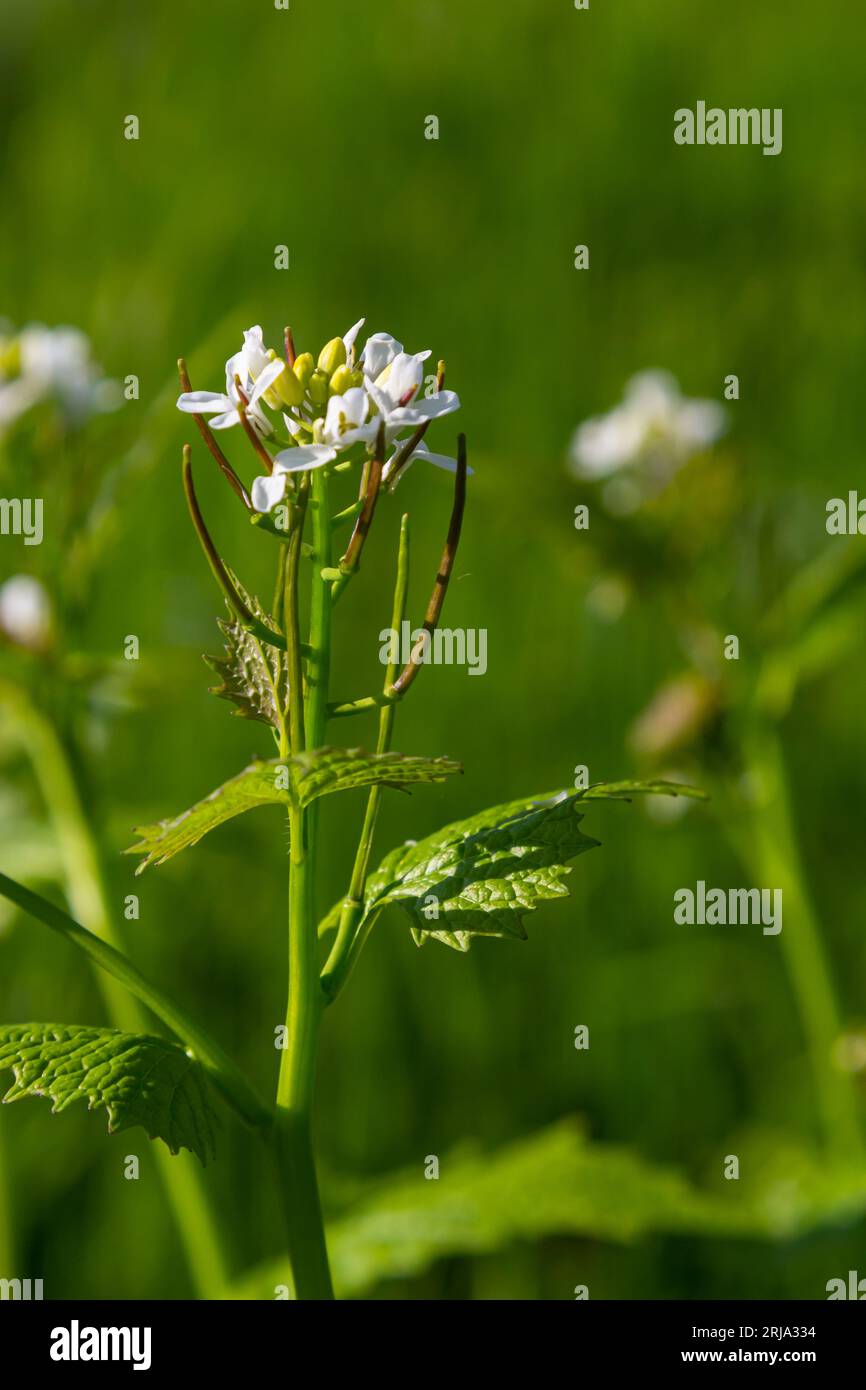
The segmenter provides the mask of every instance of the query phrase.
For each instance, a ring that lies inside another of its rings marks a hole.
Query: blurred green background
[[[460,758],[465,778],[384,803],[379,849],[501,800],[569,784],[578,763],[596,780],[641,772],[629,731],[660,685],[686,666],[658,572],[671,553],[714,623],[744,640],[743,685],[721,697],[742,715],[659,765],[712,787],[741,774],[730,733],[751,722],[763,613],[826,547],[824,503],[858,485],[862,467],[860,392],[864,345],[864,125],[859,6],[631,0],[578,12],[568,0],[347,4],[140,0],[2,1],[0,32],[0,312],[14,322],[79,325],[110,377],[139,376],[142,396],[94,427],[77,454],[39,455],[47,554],[2,539],[2,575],[47,565],[54,492],[114,471],[108,538],[76,647],[120,663],[125,635],[139,635],[142,657],[120,700],[77,692],[65,712],[80,741],[88,809],[105,853],[112,908],[138,891],[142,917],[122,926],[137,963],[172,987],[268,1091],[277,1076],[272,1033],[284,1009],[286,843],[277,815],[246,816],[137,883],[123,850],[134,826],[181,810],[268,748],[268,735],[209,696],[201,651],[219,652],[220,601],[186,518],[179,478],[180,444],[193,441],[202,504],[228,559],[267,602],[276,551],[249,527],[175,402],[175,358],[185,354],[196,388],[221,389],[223,364],[253,322],[275,343],[285,321],[311,350],[358,319],[444,358],[463,411],[430,432],[431,447],[450,453],[457,427],[466,431],[475,474],[446,623],[489,630],[489,670],[483,680],[449,667],[426,670],[397,716],[396,748]],[[529,942],[478,942],[468,956],[414,943],[397,912],[383,918],[324,1029],[316,1124],[327,1202],[336,1219],[393,1170],[422,1178],[425,1155],[440,1155],[444,1202],[450,1154],[473,1142],[485,1155],[576,1115],[593,1144],[623,1147],[723,1203],[765,1202],[754,1229],[680,1229],[646,1204],[633,1241],[604,1238],[621,1186],[598,1182],[599,1229],[503,1230],[475,1254],[430,1235],[415,1273],[368,1281],[365,1291],[400,1298],[570,1298],[579,1283],[595,1298],[822,1298],[827,1280],[864,1264],[865,1199],[858,1151],[828,1151],[801,1012],[780,941],[751,928],[681,928],[672,921],[672,893],[686,884],[752,885],[729,839],[737,799],[723,795],[671,822],[633,807],[595,807],[583,827],[604,845],[576,863],[569,898],[528,920]],[[46,1297],[185,1297],[192,1287],[153,1163],[143,1156],[140,1182],[123,1181],[122,1156],[148,1150],[140,1131],[106,1139],[103,1117],[29,1102],[0,1114],[18,1273],[44,1277]],[[860,828],[866,809],[862,727],[866,664],[857,640],[842,643],[772,722],[787,761],[803,868],[845,1030],[866,1021],[866,952]],[[584,496],[565,463],[577,422],[610,408],[635,370],[668,368],[688,395],[719,399],[728,372],[742,382],[725,439],[676,514],[639,541],[638,527],[573,529],[573,507]],[[418,464],[380,512],[363,568],[338,612],[334,693],[358,696],[376,679],[400,510],[413,519],[412,614],[421,619],[451,506],[448,476]],[[8,917],[0,941],[0,1007],[6,1020],[105,1021],[95,983],[77,955],[22,919]],[[221,1214],[234,1275],[281,1251],[277,1199],[265,1153],[228,1118],[204,1185]],[[676,147],[673,110],[697,102],[784,108],[784,152]],[[344,891],[361,797],[325,803],[322,907]],[[10,746],[2,773],[15,815],[44,825],[44,802],[24,759]],[[764,1196],[722,1179],[723,1156],[753,1151],[769,1156]],[[611,571],[630,575],[631,600],[616,621],[603,620],[586,596]],[[815,1217],[768,1235],[772,1213],[802,1200]],[[517,1186],[529,1208],[546,1187],[543,1161]],[[733,503],[716,513],[709,469],[732,479]],[[855,1068],[843,1081],[861,1121],[865,1084]],[[372,737],[359,719],[332,731],[354,744]],[[0,868],[23,877],[18,850],[0,845]],[[573,269],[575,244],[590,246],[590,271]],[[127,114],[140,117],[140,140],[122,138]],[[590,1050],[574,1050],[576,1025],[590,1026]],[[290,270],[273,268],[278,243],[290,247]],[[426,115],[439,116],[439,141],[424,140]]]

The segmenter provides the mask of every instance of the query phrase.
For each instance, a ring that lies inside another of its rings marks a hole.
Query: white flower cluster
[[[605,489],[605,500],[613,511],[628,512],[663,489],[677,470],[695,454],[713,443],[725,430],[725,412],[717,401],[684,398],[675,377],[664,371],[650,370],[637,374],[627,383],[622,402],[607,414],[584,421],[575,432],[571,448],[571,469],[575,476],[588,481],[611,480]]]
[[[0,321],[0,431],[6,429],[33,407],[45,401],[54,402],[59,408],[67,425],[79,426],[93,415],[115,409],[120,402],[120,391],[117,383],[106,379],[92,357],[89,339],[77,329],[63,326],[51,328],[40,324],[30,324],[16,332],[6,321]]]
[[[276,442],[272,474],[255,479],[250,496],[257,512],[268,512],[284,498],[287,474],[323,467],[360,442],[372,448],[382,424],[390,453],[383,470],[383,480],[387,482],[407,441],[406,431],[414,432],[461,406],[456,392],[438,388],[431,394],[420,395],[429,349],[411,355],[389,334],[377,333],[368,338],[361,352],[356,354],[356,340],[363,323],[361,319],[342,337],[330,340],[315,359],[308,352],[286,360],[264,346],[262,327],[255,326],[244,333],[244,346],[226,362],[226,392],[189,391],[178,397],[177,408],[188,413],[211,415],[210,427],[219,431],[241,423],[242,411],[261,442]],[[419,437],[400,470],[418,457],[454,472],[455,459],[430,452]],[[287,447],[279,448],[274,421],[265,408],[281,415],[288,433]]]

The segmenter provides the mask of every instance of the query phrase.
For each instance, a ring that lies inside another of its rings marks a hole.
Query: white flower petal
[[[357,321],[343,337],[343,342],[347,352],[347,356],[351,356],[352,349],[358,334],[365,321],[364,317],[361,320]]]
[[[305,422],[299,420],[284,411],[282,417],[288,431],[293,437],[298,435],[305,426]]]
[[[457,463],[456,459],[429,450],[422,442],[413,453],[412,460],[420,459],[453,473],[457,471]],[[472,475],[474,470],[467,465],[467,475]]]
[[[269,360],[263,341],[263,332],[260,325],[256,325],[244,332],[244,346],[242,354],[246,367],[253,377],[258,377],[261,372],[265,370]]]
[[[240,414],[234,406],[223,414],[214,417],[209,423],[211,428],[216,430],[229,428],[240,423]]]
[[[371,399],[381,414],[387,418],[390,412],[392,404],[390,397],[386,391],[377,385],[375,381],[370,377],[365,377],[365,387]]]
[[[398,406],[417,392],[423,381],[423,368],[424,354],[410,355],[400,352],[391,364],[385,380],[379,383],[387,392],[393,406]]]
[[[311,469],[323,466],[337,457],[337,450],[327,445],[310,444],[288,449],[280,452],[274,460],[275,471],[287,473]]]
[[[250,405],[254,405],[286,368],[285,362],[281,359],[276,359],[267,363],[267,364],[257,377],[253,390],[249,397]]]
[[[250,375],[245,353],[243,349],[231,356],[226,363],[226,392],[233,400],[236,393],[234,377],[238,376],[245,391],[250,379]]]
[[[457,462],[454,458],[430,451],[422,441],[416,448],[400,472],[398,479],[417,460],[425,461],[452,473],[457,472]],[[402,449],[398,443],[393,454],[383,469],[383,482],[387,483],[393,471],[393,466]],[[467,466],[467,474],[472,475],[474,470]]]
[[[402,426],[411,426],[442,417],[455,411],[460,408],[460,397],[453,391],[444,390],[431,397],[413,400],[411,404],[405,407],[397,407],[390,412],[390,423]]]
[[[254,510],[258,512],[268,512],[282,500],[285,492],[286,483],[285,472],[280,469],[279,473],[276,469],[271,476],[261,476],[254,479],[251,490],[251,500]]]
[[[368,338],[360,358],[364,368],[365,374],[375,379],[396,356],[403,351],[403,345],[387,333],[377,333]]]
[[[203,391],[193,391],[181,395],[177,401],[177,409],[187,413],[213,413],[225,410],[233,405],[230,400],[225,394]]]

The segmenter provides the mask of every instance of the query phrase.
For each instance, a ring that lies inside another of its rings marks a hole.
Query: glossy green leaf
[[[489,809],[438,831],[419,842],[411,842],[391,852],[367,882],[365,914],[399,903],[409,916],[417,945],[433,939],[465,952],[475,936],[526,938],[522,918],[542,901],[569,894],[564,880],[571,871],[570,861],[600,843],[581,832],[583,801],[629,800],[634,794],[703,795],[695,790],[666,782],[616,782],[596,785],[581,791],[521,799]]]

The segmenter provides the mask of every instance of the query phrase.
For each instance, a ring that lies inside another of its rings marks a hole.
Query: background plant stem
[[[9,1196],[10,1192],[6,1138],[2,1124],[0,1124],[0,1277],[12,1278],[20,1276],[21,1272],[16,1270],[16,1255],[15,1238],[12,1220],[12,1206]]]
[[[83,807],[73,767],[56,728],[20,693],[15,700],[16,719],[55,828],[63,866],[67,896],[73,915],[87,928],[116,949],[120,944],[108,909],[100,859]],[[167,1194],[197,1297],[218,1298],[228,1282],[228,1271],[224,1254],[193,1155],[185,1152],[173,1156],[159,1143],[151,1146]],[[140,1007],[119,981],[99,970],[95,975],[113,1025],[125,1031],[148,1032],[147,1021]]]
[[[779,735],[770,721],[762,721],[746,739],[746,764],[754,781],[754,798],[745,809],[741,800],[726,819],[735,827],[734,843],[756,886],[782,889],[783,915],[780,942],[806,1040],[824,1140],[831,1151],[854,1160],[863,1160],[864,1148],[857,1095],[851,1078],[833,1064],[833,1049],[844,1028],[819,925],[808,890],[792,814],[790,793]]]

